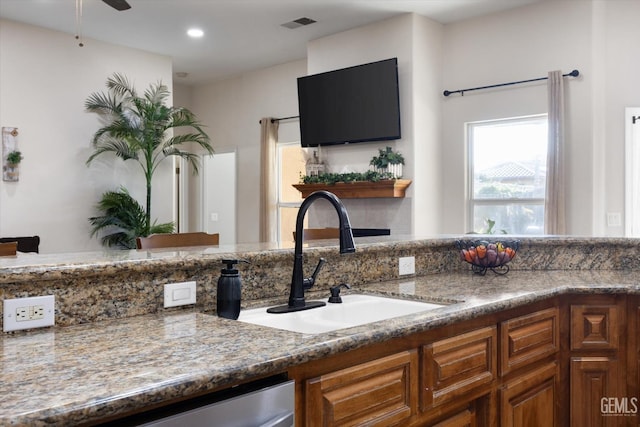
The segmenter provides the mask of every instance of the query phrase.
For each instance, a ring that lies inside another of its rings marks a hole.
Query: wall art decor
[[[3,176],[3,181],[19,181],[19,165],[23,157],[21,153],[18,149],[18,128],[14,127],[2,127],[2,142]]]

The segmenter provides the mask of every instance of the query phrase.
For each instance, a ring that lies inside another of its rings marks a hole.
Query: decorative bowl
[[[519,247],[520,242],[517,240],[510,240],[494,239],[488,240],[458,240],[455,246],[459,249],[461,260],[472,264],[472,271],[477,274],[484,275],[488,269],[497,274],[506,274],[509,270],[508,263],[514,258]]]

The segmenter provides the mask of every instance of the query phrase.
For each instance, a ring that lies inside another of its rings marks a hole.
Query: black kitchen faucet
[[[313,274],[310,278],[304,278],[303,265],[303,226],[305,214],[312,203],[316,200],[322,198],[328,200],[336,210],[339,218],[339,231],[340,253],[343,254],[355,252],[355,245],[350,223],[346,209],[338,197],[332,193],[327,191],[321,190],[311,194],[303,201],[298,212],[296,223],[294,262],[290,294],[288,305],[269,308],[267,311],[271,313],[282,313],[305,310],[326,305],[321,301],[315,301],[305,302],[304,291],[312,287],[319,272],[325,260],[321,258]]]

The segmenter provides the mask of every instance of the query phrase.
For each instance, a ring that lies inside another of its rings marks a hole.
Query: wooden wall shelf
[[[404,198],[406,188],[411,184],[411,180],[397,179],[399,180],[386,180],[375,182],[361,181],[345,183],[327,184],[293,184],[293,186],[301,192],[303,198],[308,197],[312,192],[320,190],[326,190],[331,192],[340,198]]]

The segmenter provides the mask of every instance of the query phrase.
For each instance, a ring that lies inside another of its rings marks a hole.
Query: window
[[[510,234],[542,234],[544,230],[544,210],[546,175],[547,129],[547,115],[469,123],[467,129],[469,161],[469,231],[483,233],[492,232],[497,233],[506,232]]]
[[[293,235],[298,209],[303,200],[300,193],[292,184],[298,184],[301,174],[305,174],[305,167],[306,163],[305,152],[301,147],[299,142],[277,143],[278,193],[278,238],[280,242],[293,241]]]

